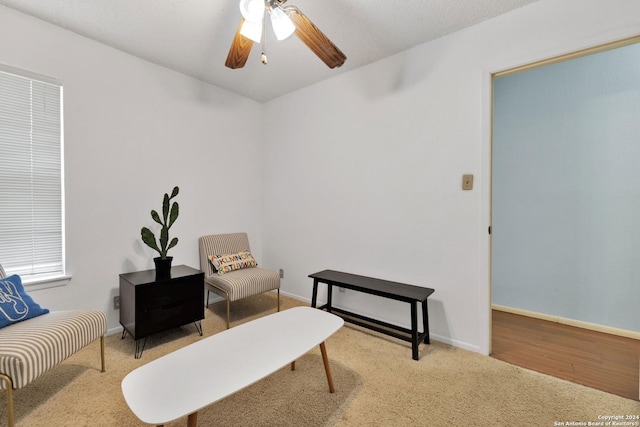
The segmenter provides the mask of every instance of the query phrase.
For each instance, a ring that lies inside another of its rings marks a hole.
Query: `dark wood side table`
[[[430,345],[427,299],[433,293],[435,289],[384,280],[331,270],[325,270],[307,276],[314,279],[311,306],[316,308],[318,287],[318,283],[324,283],[328,285],[328,299],[326,304],[317,308],[324,309],[338,315],[348,322],[407,341],[412,343],[412,356],[413,360],[419,360],[418,346],[422,342]],[[408,303],[410,304],[411,330],[399,326],[387,323],[332,306],[332,289],[334,285],[339,287]],[[418,328],[417,305],[422,306],[422,319],[423,333],[419,332]]]
[[[193,322],[199,334],[203,335],[201,321],[204,317],[204,272],[184,265],[172,266],[170,277],[157,279],[155,270],[149,270],[120,274],[119,284],[120,300],[120,323],[123,327],[122,340],[128,332],[136,341],[135,358],[140,358],[149,335]]]

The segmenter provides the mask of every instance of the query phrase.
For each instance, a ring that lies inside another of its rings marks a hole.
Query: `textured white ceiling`
[[[284,41],[277,41],[268,27],[266,49],[270,63],[266,66],[260,62],[261,47],[255,44],[245,68],[233,71],[223,65],[241,16],[237,0],[0,0],[1,4],[39,18],[128,53],[262,102],[378,60],[538,0],[289,0],[287,4],[295,5],[325,33],[347,56],[347,62],[340,68],[329,70],[295,35]]]

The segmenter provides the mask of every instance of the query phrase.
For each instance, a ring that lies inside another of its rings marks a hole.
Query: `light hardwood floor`
[[[492,357],[516,365],[635,400],[639,400],[640,386],[640,341],[636,340],[519,315],[492,310]]]

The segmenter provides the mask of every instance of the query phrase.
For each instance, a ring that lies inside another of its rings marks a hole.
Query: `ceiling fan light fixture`
[[[235,33],[225,64],[228,68],[237,69],[244,67],[255,42],[262,44],[262,61],[265,65],[267,61],[265,46],[266,40],[265,28],[265,15],[267,11],[271,17],[271,25],[278,39],[282,40],[294,34],[323,62],[331,69],[342,66],[347,58],[341,50],[306,16],[296,7],[291,5],[281,6],[288,0],[238,0],[243,15]]]
[[[253,21],[245,20],[240,30],[240,34],[249,39],[259,44],[261,41],[263,30],[262,31],[263,25],[263,20]]]
[[[276,5],[270,8],[269,11],[271,17],[271,21],[274,32],[278,40],[283,40],[287,38],[292,35],[295,31],[296,27],[292,21],[286,13],[281,7]]]
[[[263,19],[265,11],[265,0],[240,0],[239,6],[241,13],[245,20],[255,22],[260,21]]]

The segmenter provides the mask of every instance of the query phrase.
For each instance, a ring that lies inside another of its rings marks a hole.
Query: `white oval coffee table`
[[[335,392],[324,341],[339,329],[345,323],[340,317],[311,307],[296,307],[257,319],[224,331],[178,350],[140,367],[129,373],[123,380],[121,385],[124,398],[135,415],[143,422],[160,426],[184,416],[188,416],[188,427],[197,426],[197,411],[218,401],[258,381],[288,364],[294,369],[296,360],[316,346],[320,346],[330,391]]]

